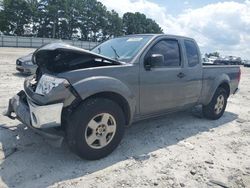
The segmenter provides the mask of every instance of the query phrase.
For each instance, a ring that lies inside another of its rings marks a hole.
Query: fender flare
[[[92,76],[94,77],[89,77],[85,79],[79,81],[73,84],[74,89],[75,89],[80,96],[83,101],[89,97],[90,97],[99,93],[107,92],[111,92],[119,95],[124,98],[127,102],[129,106],[130,111],[129,118],[130,116],[129,122],[132,122],[133,117],[135,113],[136,105],[136,101],[135,96],[129,87],[119,80],[111,77],[103,76]]]
[[[228,75],[224,74],[217,76],[214,80],[214,82],[211,87],[206,98],[204,103],[205,105],[209,103],[212,99],[216,91],[219,86],[225,83],[228,84],[228,85],[230,89],[230,79]],[[230,92],[229,93],[230,95]]]

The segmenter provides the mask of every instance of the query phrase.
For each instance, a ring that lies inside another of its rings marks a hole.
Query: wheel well
[[[228,83],[225,82],[221,84],[220,83],[219,87],[225,89],[227,93],[228,98],[230,94],[230,87]]]
[[[87,99],[92,98],[93,98],[97,97],[106,98],[115,102],[120,106],[124,113],[126,122],[126,125],[128,125],[130,120],[131,114],[129,105],[126,99],[122,96],[116,93],[112,92],[101,92],[96,94],[95,94],[88,97]]]

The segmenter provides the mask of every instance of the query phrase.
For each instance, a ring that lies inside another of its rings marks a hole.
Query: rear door
[[[172,38],[161,38],[155,41],[154,41],[142,55],[140,62],[140,111],[141,115],[150,114],[157,112],[174,108],[183,105],[183,102],[185,102],[185,92],[183,86],[184,83],[182,74],[183,68],[183,59],[179,40]],[[145,59],[153,54],[160,54],[164,56],[164,64],[155,66],[150,69],[152,70],[146,70],[144,66]]]
[[[184,39],[183,41],[183,45],[181,45],[185,48],[183,49],[185,56],[186,61],[184,62],[188,62],[183,66],[185,67],[183,71],[185,75],[184,82],[185,80],[185,99],[184,103],[186,104],[190,104],[195,103],[197,102],[201,94],[202,86],[202,63],[198,46],[194,40],[188,39]]]

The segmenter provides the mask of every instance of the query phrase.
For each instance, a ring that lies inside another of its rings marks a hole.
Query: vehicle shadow
[[[117,163],[128,159],[133,160],[142,155],[150,156],[150,153],[162,148],[166,148],[192,136],[203,133],[237,119],[238,115],[227,111],[222,118],[216,121],[207,120],[201,116],[199,110],[193,110],[167,115],[163,117],[136,123],[128,128],[122,141],[118,148],[110,155],[103,159],[95,161],[87,161],[79,158],[70,152],[66,144],[61,148],[54,148],[47,144],[40,136],[35,134],[32,130],[27,129],[25,125],[21,124],[16,127],[16,130],[0,129],[0,141],[2,144],[2,151],[7,157],[0,159],[0,176],[5,185],[9,187],[35,187],[46,187],[62,181],[82,177],[113,165]]]

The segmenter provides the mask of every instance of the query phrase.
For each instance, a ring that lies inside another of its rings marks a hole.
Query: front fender
[[[104,92],[112,92],[120,95],[121,96],[128,102],[130,110],[130,117],[133,118],[132,116],[134,115],[135,111],[136,101],[135,96],[126,84],[125,84],[119,80],[111,77],[103,76],[92,76],[94,77],[89,77],[85,79],[79,81],[73,84],[73,86],[80,96],[82,100],[84,100],[89,97],[96,94]]]

